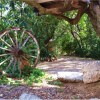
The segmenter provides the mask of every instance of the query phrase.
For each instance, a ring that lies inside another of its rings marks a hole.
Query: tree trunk
[[[99,35],[100,37],[100,5],[95,3],[95,2],[91,4],[90,7],[87,12],[88,16],[89,16],[93,26],[98,36]]]

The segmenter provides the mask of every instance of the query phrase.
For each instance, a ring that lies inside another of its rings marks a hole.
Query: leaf
[[[15,4],[13,0],[10,1],[10,7],[13,9],[11,10],[15,10]]]

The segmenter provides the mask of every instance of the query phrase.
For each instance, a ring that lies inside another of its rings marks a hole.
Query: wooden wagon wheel
[[[17,68],[19,68],[19,69],[21,73],[21,68],[22,70],[25,66],[29,66],[35,68],[38,62],[39,58],[39,56],[40,52],[38,43],[36,39],[32,34],[31,32],[24,29],[19,29],[21,28],[13,27],[15,28],[8,29],[1,33],[0,34],[0,67],[2,67],[6,72],[8,68],[11,67],[12,67],[13,71],[14,70]]]

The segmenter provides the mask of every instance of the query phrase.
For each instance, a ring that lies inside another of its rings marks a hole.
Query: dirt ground
[[[96,98],[100,99],[100,82],[98,82],[90,84],[85,84],[81,82],[82,83],[62,83],[60,86],[56,85],[51,85],[46,82],[42,83],[42,84],[38,86],[35,84],[32,86],[31,87],[27,86],[13,86],[1,85],[0,88],[0,98],[9,99],[19,98],[20,95],[25,92],[26,93],[32,93],[38,96],[42,99],[61,99],[59,100],[64,99],[87,99]],[[79,71],[81,70],[83,66],[89,62],[90,62],[94,61],[90,59],[85,59],[74,57],[64,57],[57,60],[58,61],[50,62],[44,62],[40,63],[37,67],[42,69],[46,71],[49,75],[54,76],[56,76],[53,78],[56,78],[57,72],[62,71]],[[56,82],[55,80],[51,82],[52,84]]]

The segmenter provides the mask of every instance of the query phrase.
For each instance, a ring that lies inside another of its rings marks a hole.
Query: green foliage
[[[0,76],[0,84],[16,85],[25,84],[29,85],[33,85],[35,83],[41,83],[43,79],[45,76],[45,72],[43,70],[36,68],[34,69],[30,67],[25,67],[27,68],[24,68],[22,72],[22,75],[19,79],[19,74],[17,71],[16,74],[12,74],[15,75],[13,77],[15,78],[9,78],[6,76]]]
[[[5,76],[0,76],[0,85],[5,85],[5,84],[9,85],[13,85],[16,86],[21,84],[22,83],[18,80],[15,80],[11,78],[9,78]]]
[[[83,57],[87,57],[96,59],[100,59],[100,38],[98,37],[97,37],[92,25],[91,26],[90,20],[87,15],[84,15],[81,19],[79,23],[76,25],[71,26],[70,24],[67,23],[69,22],[63,21],[59,23],[57,28],[56,29],[55,36],[57,44],[57,47],[58,49],[61,48],[60,51],[61,56],[62,54],[67,55],[78,56]]]
[[[62,54],[68,55],[72,55],[84,57],[89,57],[97,59],[100,59],[100,39],[96,37],[95,31],[94,31],[89,19],[87,15],[85,15],[81,18],[80,22],[76,25],[71,26],[69,23],[63,20],[59,20],[56,18],[52,16],[48,15],[36,16],[34,12],[33,11],[33,7],[28,6],[28,5],[17,0],[13,1],[14,0],[2,0],[0,4],[0,11],[1,15],[0,24],[0,31],[13,26],[22,27],[28,30],[31,30],[33,35],[36,37],[39,43],[41,54],[40,52],[41,59],[44,59],[49,56],[49,52],[46,45],[48,39],[51,38],[55,40],[56,47],[55,54],[58,55],[64,55]],[[74,12],[70,12],[66,13],[66,16],[73,18],[76,16],[77,12],[78,11],[72,11]]]
[[[46,48],[45,40],[47,44],[48,41],[47,40],[50,38],[54,38],[54,33],[57,25],[59,21],[54,17],[49,15],[38,16],[37,17],[33,11],[33,7],[30,7],[24,3],[22,3],[18,1],[9,0],[11,1],[6,1],[3,3],[2,4],[3,8],[1,9],[1,13],[2,19],[0,21],[2,27],[0,27],[0,30],[3,30],[7,28],[15,26],[14,27],[18,26],[16,27],[21,27],[26,29],[32,31],[32,33],[37,38],[40,48],[41,54],[40,54],[42,59],[43,58],[47,57],[48,56],[43,54],[46,52],[49,53],[47,49]],[[5,9],[7,5],[8,9]],[[5,13],[7,14],[4,14]]]
[[[8,80],[7,81],[7,77],[3,76],[0,76],[0,84],[7,84]]]
[[[33,73],[30,73],[30,76],[26,77],[25,76],[25,80],[28,85],[32,85],[34,83],[38,83],[42,82],[43,77],[45,76],[45,72],[39,69],[35,69],[31,72]]]
[[[49,81],[48,84],[54,85],[61,86],[64,84],[58,80],[53,80],[55,81]]]

